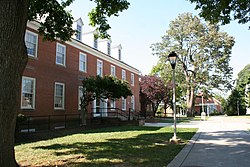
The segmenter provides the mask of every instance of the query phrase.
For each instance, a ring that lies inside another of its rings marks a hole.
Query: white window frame
[[[126,100],[123,96],[122,98],[122,110],[125,111],[126,111]]]
[[[77,30],[76,35],[76,39],[81,41],[82,39],[82,25],[78,24],[76,26],[76,32]],[[78,25],[80,28],[80,30],[78,30]]]
[[[34,55],[28,54],[28,53],[27,51],[28,56],[35,58],[39,57],[37,55],[38,41],[38,34],[35,33],[28,30],[26,30],[25,37],[25,45],[27,41],[27,34],[29,34],[35,36],[36,40],[35,43],[31,43],[34,44],[35,46],[34,50],[35,49]],[[28,49],[27,45],[26,46]],[[32,42],[28,42],[30,43]]]
[[[95,38],[94,36],[93,47],[96,49],[98,49],[98,38]]]
[[[21,92],[21,109],[35,109],[35,102],[36,88],[35,90],[36,86],[36,79],[35,78],[23,76],[22,79],[22,86],[21,90],[22,88]],[[32,104],[34,104],[30,107],[24,106],[22,105],[23,103],[23,79],[32,80],[33,84],[33,86],[32,91],[33,89],[32,96],[33,94],[32,99]]]
[[[83,86],[79,86],[78,89],[78,109],[81,110],[81,105],[80,107],[81,101],[81,99],[80,98],[83,93],[82,92]]]
[[[87,72],[87,54],[80,52],[79,55],[79,71],[86,72]],[[83,60],[81,60],[81,56],[83,56]],[[81,69],[81,63],[83,66],[82,65],[83,69]],[[85,63],[85,67],[84,65]]]
[[[113,108],[110,110],[115,110],[116,106],[116,101],[114,100],[110,100],[110,108]]]
[[[60,110],[65,109],[65,84],[64,83],[56,82],[55,81],[54,90],[54,109],[56,110]],[[57,107],[55,106],[56,102],[56,85],[60,85],[63,86],[63,90],[62,101],[62,107]]]
[[[134,86],[134,75],[135,74],[131,73],[131,85]]]
[[[122,80],[126,80],[126,72],[123,68],[122,71]]]
[[[110,55],[111,55],[111,44],[109,40],[107,43],[107,54]]]
[[[103,76],[103,61],[100,60],[99,59],[97,59],[97,75],[102,77]],[[100,66],[99,66],[99,63],[100,63]],[[100,71],[99,71],[100,70]],[[100,72],[100,73],[99,73]]]
[[[118,49],[118,59],[121,60],[121,49]]]
[[[131,107],[134,112],[135,109],[135,99],[133,94],[131,97]]]
[[[66,46],[62,44],[58,43],[57,42],[56,49],[56,64],[59,65],[66,66]],[[59,51],[58,53],[58,48],[59,46],[64,48],[64,53],[59,53],[65,56],[63,58],[63,63],[59,63],[57,59],[58,55]]]
[[[111,71],[110,72],[111,76],[114,76],[115,78],[116,74],[116,67],[113,65],[111,65],[110,69]]]

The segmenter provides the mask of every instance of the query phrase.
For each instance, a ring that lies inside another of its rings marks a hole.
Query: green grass
[[[89,166],[93,167],[114,166],[120,167],[129,166],[146,166],[150,167],[154,166],[158,167],[165,166],[175,157],[188,141],[195,133],[197,129],[190,129],[178,128],[177,135],[184,143],[176,145],[168,143],[173,134],[173,129],[165,127],[164,128],[154,127],[143,127],[127,126],[125,127],[121,127],[105,128],[97,130],[88,131],[67,135],[63,137],[59,137],[52,139],[16,145],[15,150],[17,162],[22,166]]]

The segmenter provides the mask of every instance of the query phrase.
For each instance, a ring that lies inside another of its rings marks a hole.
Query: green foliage
[[[169,66],[165,66],[167,57],[170,52],[175,51],[178,55],[176,72],[177,84],[181,84],[176,87],[181,91],[186,90],[187,104],[188,109],[192,111],[195,99],[194,96],[195,92],[199,89],[203,89],[207,91],[211,90],[215,88],[223,90],[232,88],[231,80],[232,78],[232,69],[229,65],[231,51],[234,44],[234,38],[226,33],[219,31],[219,26],[208,24],[201,22],[200,18],[189,13],[185,13],[179,15],[175,20],[170,22],[169,28],[163,37],[161,42],[156,43],[151,46],[153,54],[157,55],[160,59],[157,66],[153,70],[153,71],[169,78],[170,70]]]
[[[235,89],[233,90],[227,100],[227,104],[226,107],[230,115],[236,115],[237,113],[237,109],[239,109],[235,106],[239,105],[240,115],[245,114],[246,110],[246,108],[249,104],[247,103],[249,103],[246,98],[246,94],[245,89],[246,89],[246,85],[249,84],[250,74],[250,64],[247,64],[238,74],[238,76]],[[238,102],[238,104],[235,103]]]
[[[86,107],[87,107],[90,102],[96,99],[111,99],[113,100],[118,99],[122,97],[127,98],[127,96],[131,96],[133,95],[130,89],[128,82],[119,79],[114,77],[108,76],[101,77],[99,76],[92,76],[87,78],[86,78],[82,81],[83,87],[82,91],[83,95],[83,97],[81,97],[81,106],[85,108]]]
[[[230,23],[230,21],[234,20],[238,20],[238,23],[244,24],[250,22],[250,1],[248,0],[188,0],[195,4],[196,2],[196,8],[194,9],[201,9],[200,14],[201,17],[205,18],[205,20],[215,23],[222,22],[222,24],[226,24]]]
[[[89,14],[90,21],[90,25],[94,27],[95,27],[98,25],[97,29],[100,34],[97,34],[102,38],[106,38],[110,37],[108,33],[107,35],[107,30],[111,28],[109,24],[107,22],[107,17],[111,17],[112,15],[117,16],[118,16],[118,12],[122,12],[124,9],[128,9],[130,3],[125,0],[94,0],[97,5]]]
[[[41,25],[38,29],[39,33],[43,35],[44,39],[53,41],[57,38],[63,41],[69,40],[76,31],[72,28],[73,21],[74,19],[69,11],[66,10],[66,7],[73,3],[74,0],[65,0],[60,3],[56,0],[30,0],[29,5],[28,20],[32,21],[34,20],[39,21]],[[110,1],[102,0],[93,0],[98,5],[89,13],[90,25],[96,27],[99,33],[98,35],[102,38],[106,38],[110,37],[107,31],[111,28],[107,21],[107,17],[118,16],[118,13],[124,10],[128,9],[129,3],[125,0],[108,0]]]

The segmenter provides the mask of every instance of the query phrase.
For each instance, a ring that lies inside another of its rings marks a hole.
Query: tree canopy
[[[115,77],[109,76],[99,77],[101,76],[93,76],[85,78],[82,82],[82,87],[81,89],[82,93],[82,97],[80,97],[81,102],[80,107],[81,105],[82,121],[82,122],[85,126],[86,122],[86,117],[87,107],[91,101],[98,99],[104,100],[107,99],[114,100],[118,99],[122,97],[127,98],[127,96],[131,96],[133,95],[129,86],[128,82],[119,79]]]
[[[160,59],[167,60],[167,57],[170,52],[175,51],[178,55],[177,64],[181,64],[180,73],[184,73],[185,79],[184,83],[186,88],[186,93],[187,107],[191,116],[194,108],[195,92],[199,89],[204,89],[209,90],[213,88],[222,89],[230,89],[231,87],[232,69],[229,65],[231,51],[234,44],[234,38],[226,33],[219,31],[219,27],[216,25],[203,23],[200,18],[189,13],[185,13],[179,15],[175,20],[170,22],[169,28],[166,32],[166,34],[162,37],[162,41],[152,45],[153,54],[157,55]]]
[[[230,23],[230,21],[234,20],[238,20],[238,23],[243,24],[249,23],[250,21],[250,1],[248,0],[188,0],[195,4],[196,2],[196,8],[194,9],[201,9],[200,16],[204,18],[212,23],[216,23],[220,22],[224,25]],[[250,30],[250,25],[249,28]]]
[[[154,116],[156,112],[160,103],[162,102],[167,106],[171,105],[171,91],[172,87],[171,83],[169,83],[165,84],[163,80],[160,78],[156,76],[148,76],[146,75],[141,78],[140,84],[140,88],[141,92],[146,98],[145,100],[149,101],[151,103],[153,111]]]

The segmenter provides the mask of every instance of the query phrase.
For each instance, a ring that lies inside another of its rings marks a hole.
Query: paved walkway
[[[199,124],[199,130],[191,140],[184,148],[175,158],[167,167],[250,167],[250,132],[247,130],[250,129],[250,119],[244,118],[232,118],[221,116],[216,117],[212,117],[207,121],[205,121]]]

